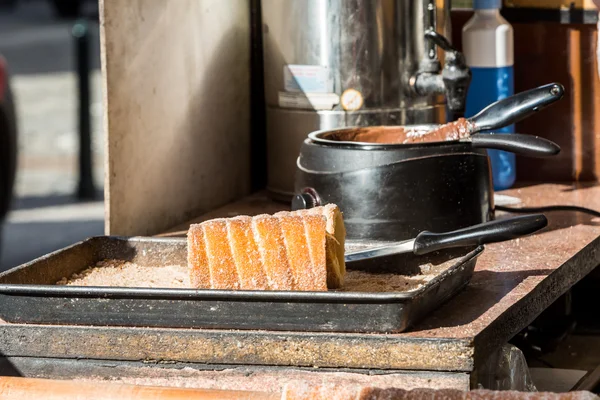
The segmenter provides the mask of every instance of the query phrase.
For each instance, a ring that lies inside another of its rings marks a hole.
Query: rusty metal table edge
[[[382,378],[396,382],[401,386],[407,385],[422,388],[446,388],[467,390],[471,387],[469,374],[464,372],[417,371],[409,370],[364,370],[341,368],[322,368],[275,366],[242,366],[217,364],[211,365],[194,363],[164,362],[141,362],[28,357],[0,357],[0,376],[22,376],[31,378],[112,381],[128,383],[137,383],[142,378],[144,384],[192,387],[209,387],[218,389],[232,384],[232,376],[239,387],[229,388],[235,390],[252,390],[247,387],[258,380],[262,386],[266,384],[265,391],[278,390],[287,380],[326,379],[341,382],[352,382]]]
[[[568,260],[560,267],[551,273],[523,298],[514,304],[499,317],[489,325],[474,338],[474,362],[475,368],[483,362],[490,353],[504,344],[534,321],[536,317],[578,282],[600,265],[600,236],[590,243]]]
[[[155,361],[192,362],[210,364],[255,365],[373,369],[391,369],[469,372],[473,369],[473,349],[471,340],[458,339],[414,338],[395,335],[344,334],[250,331],[231,331],[184,329],[32,325],[14,324],[2,324],[0,328],[0,353],[5,356],[22,357],[43,357],[137,361]]]

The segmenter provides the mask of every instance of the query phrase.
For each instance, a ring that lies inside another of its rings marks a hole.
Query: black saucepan
[[[297,167],[295,187],[296,195],[292,203],[292,209],[309,208],[319,204],[336,203],[343,212],[348,238],[393,241],[410,239],[422,231],[449,231],[488,221],[494,217],[493,189],[490,164],[486,149],[499,149],[523,155],[540,157],[556,155],[561,149],[555,143],[539,137],[519,134],[474,134],[462,140],[412,144],[385,144],[337,140],[352,137],[353,131],[378,130],[384,127],[355,127],[311,133],[302,145]],[[511,123],[552,102],[548,100],[551,94],[545,86],[546,97],[540,96],[523,107],[524,102],[513,99],[513,107],[521,107],[520,113],[507,112],[496,120],[491,129]],[[436,125],[418,125],[398,128],[429,131]]]

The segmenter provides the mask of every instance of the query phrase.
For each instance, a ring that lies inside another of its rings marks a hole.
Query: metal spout
[[[432,30],[425,33],[425,38],[442,48],[446,53],[444,69],[442,69],[438,61],[427,59],[422,62],[417,72],[410,80],[410,86],[416,95],[423,96],[438,94],[442,94],[446,97],[448,108],[455,114],[464,114],[468,89],[471,79],[471,72],[466,63],[464,55],[454,48],[445,37]]]

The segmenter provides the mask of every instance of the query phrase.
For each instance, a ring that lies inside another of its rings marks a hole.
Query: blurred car
[[[10,207],[12,198],[16,172],[17,152],[17,127],[16,116],[7,64],[5,59],[0,54],[0,224],[3,222]],[[2,232],[0,228],[0,237]]]

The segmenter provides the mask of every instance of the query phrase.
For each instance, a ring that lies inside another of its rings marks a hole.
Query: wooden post
[[[131,235],[150,235],[163,231],[188,219],[248,194],[250,186],[250,8],[248,0],[100,0],[102,65],[104,77],[105,125],[107,130],[106,229],[108,234]]]

